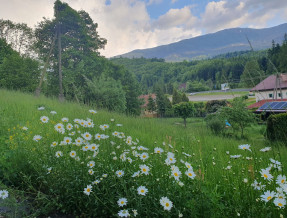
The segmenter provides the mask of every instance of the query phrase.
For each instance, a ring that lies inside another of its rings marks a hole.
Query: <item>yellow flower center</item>
[[[266,174],[262,175],[266,178],[268,178],[268,175]]]
[[[188,173],[189,176],[192,176],[192,173]]]
[[[283,179],[282,178],[281,183],[284,183],[286,181]]]
[[[148,171],[144,168],[143,171],[144,172]]]
[[[243,147],[243,150],[247,149],[245,148],[247,147]]]
[[[124,204],[124,201],[121,201],[121,204]]]
[[[91,191],[90,188],[87,188],[87,192],[90,192]]]
[[[146,158],[146,155],[143,155],[143,158]]]
[[[60,126],[56,127],[59,129],[62,127]]]
[[[88,133],[87,135],[86,133],[86,137],[89,137]]]
[[[159,149],[157,152],[158,153],[160,153]]]
[[[121,175],[123,173],[120,172],[117,174]]]
[[[92,146],[93,151],[95,148],[95,146]]]
[[[174,160],[172,159],[174,158],[170,158],[170,161]]]
[[[169,203],[166,203],[166,207],[169,207]]]
[[[72,156],[76,155],[74,154],[76,153],[72,153]]]
[[[278,206],[282,207],[284,205],[282,203],[278,203]]]
[[[267,198],[268,201],[273,198],[270,196],[268,197]]]
[[[142,188],[141,193],[144,193],[144,190]]]
[[[178,175],[175,171],[174,175],[177,177]]]

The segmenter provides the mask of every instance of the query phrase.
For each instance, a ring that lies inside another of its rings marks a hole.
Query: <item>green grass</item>
[[[93,216],[102,217],[116,217],[120,210],[125,209],[133,216],[132,209],[136,209],[140,217],[176,217],[181,213],[186,217],[235,217],[238,213],[243,217],[277,217],[281,214],[286,214],[286,209],[279,209],[271,202],[266,203],[260,200],[263,190],[255,190],[251,185],[255,179],[266,185],[266,190],[275,190],[275,181],[269,183],[261,177],[260,170],[269,167],[271,157],[281,162],[283,171],[272,169],[271,173],[276,181],[277,175],[285,173],[287,149],[281,145],[271,144],[263,138],[264,126],[254,125],[248,129],[245,139],[213,135],[206,127],[203,119],[199,118],[188,119],[187,128],[184,129],[182,120],[178,118],[162,119],[151,119],[125,116],[125,115],[98,110],[96,114],[89,113],[89,107],[67,102],[61,104],[55,100],[10,91],[0,90],[0,143],[0,179],[2,183],[0,190],[6,187],[12,192],[16,190],[23,191],[30,205],[30,216],[46,216],[57,213],[87,217]],[[70,145],[58,145],[66,137],[70,137],[74,140],[85,132],[109,135],[108,139],[98,141],[94,139],[90,142],[99,144],[98,153],[93,157],[94,151],[82,151],[82,146]],[[72,136],[68,136],[68,130],[63,134],[56,132],[54,127],[63,117],[67,117],[72,125],[75,118],[86,119],[90,118],[96,125],[92,128],[85,128],[81,126]],[[150,167],[150,175],[131,176],[144,164]],[[160,197],[167,197],[174,203],[170,211],[164,209],[160,202]],[[177,166],[182,174],[180,178],[180,184],[172,175],[171,165]],[[184,174],[188,170],[184,162],[190,163],[196,176],[193,180],[189,178]],[[168,152],[173,152],[176,162],[169,165],[165,164]],[[89,176],[87,164],[91,160],[95,161],[94,174]],[[147,196],[142,196],[137,193],[138,186],[146,186],[148,190]],[[127,206],[119,207],[117,202],[119,198],[128,198]],[[252,152],[238,149],[241,144],[250,144]],[[140,154],[147,153],[149,157],[144,161],[135,155],[135,150]],[[93,190],[89,196],[84,194],[84,189],[91,183]],[[123,132],[126,138],[118,138],[113,136],[114,131]],[[165,151],[161,154],[154,154],[154,147],[160,147]],[[258,151],[266,146],[272,146],[272,150],[265,153]],[[49,116],[49,122],[43,124],[40,120],[40,116]],[[125,174],[122,178],[116,176],[116,170],[124,170]],[[76,152],[80,160],[76,160],[69,155],[72,150]],[[108,124],[109,128],[103,131],[98,127],[103,124]],[[240,159],[231,159],[230,155],[242,154]],[[36,135],[41,135],[42,139],[37,142],[32,139]],[[64,155],[59,158],[55,157],[56,151],[61,151]],[[133,163],[121,160],[125,156],[131,158]],[[132,145],[128,145],[126,141],[129,135],[132,139]],[[50,147],[53,141],[59,142],[56,147]],[[139,150],[140,146],[147,147],[147,151]],[[38,111],[39,106],[44,106],[46,110]],[[91,182],[98,179],[100,183],[96,185]],[[52,110],[58,113],[54,115],[49,114]],[[23,126],[29,127],[27,131],[22,130]],[[230,170],[226,170],[227,166],[232,166]],[[246,156],[252,159],[247,161]],[[47,170],[52,167],[51,173]]]

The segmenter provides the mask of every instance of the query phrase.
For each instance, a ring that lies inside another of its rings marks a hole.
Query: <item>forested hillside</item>
[[[286,56],[287,54],[287,38],[285,34],[285,39],[282,45],[274,41],[270,42],[271,49],[259,51],[245,51],[229,53],[217,56],[213,59],[178,62],[167,62],[163,59],[153,58],[152,59],[140,58],[129,59],[127,58],[115,58],[111,59],[113,63],[125,66],[129,70],[134,73],[142,86],[143,92],[153,92],[156,86],[159,85],[164,87],[165,92],[171,94],[174,87],[179,88],[184,88],[185,91],[192,92],[216,89],[220,89],[220,84],[228,82],[231,88],[246,87],[252,87],[269,75],[278,72],[287,72]]]

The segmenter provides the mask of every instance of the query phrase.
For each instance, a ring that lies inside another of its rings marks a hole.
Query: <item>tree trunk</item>
[[[58,58],[59,70],[59,101],[62,102],[64,101],[63,87],[62,84],[62,73],[61,58],[61,36],[60,29],[60,25],[58,22],[58,46],[59,54]]]

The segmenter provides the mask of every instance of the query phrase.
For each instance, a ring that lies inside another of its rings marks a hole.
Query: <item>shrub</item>
[[[215,114],[209,114],[205,119],[208,129],[209,127],[213,133],[216,134],[221,134],[225,128],[225,122],[219,115]]]
[[[267,120],[267,138],[270,140],[276,140],[284,142],[287,146],[287,131],[286,127],[287,119],[287,115],[285,112],[284,114],[280,114],[274,115],[269,116]]]

